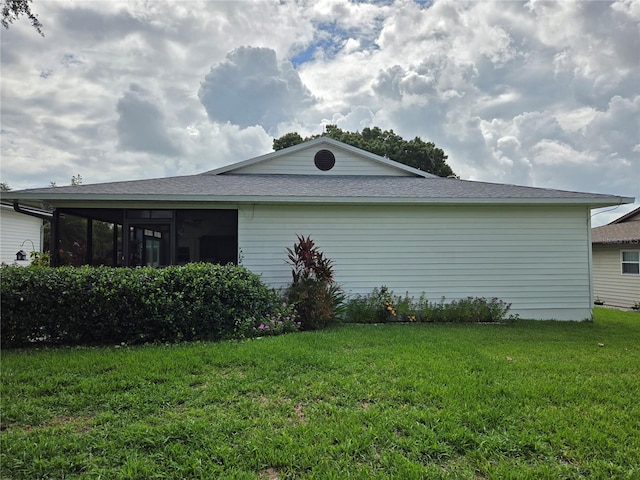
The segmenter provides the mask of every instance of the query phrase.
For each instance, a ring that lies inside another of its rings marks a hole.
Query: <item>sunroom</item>
[[[114,208],[110,209],[86,208],[57,208],[51,223],[51,245],[57,245],[58,249],[50,249],[53,265],[151,266],[156,267],[185,264],[190,262],[237,263],[238,241],[238,215],[236,209],[190,209]]]

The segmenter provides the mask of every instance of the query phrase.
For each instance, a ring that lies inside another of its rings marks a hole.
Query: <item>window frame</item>
[[[640,275],[640,250],[632,249],[629,249],[620,251],[620,255],[621,275]],[[637,272],[624,272],[624,264],[631,265],[635,265],[639,268]],[[624,259],[624,253],[633,253],[637,254],[638,258],[637,260],[630,261]]]

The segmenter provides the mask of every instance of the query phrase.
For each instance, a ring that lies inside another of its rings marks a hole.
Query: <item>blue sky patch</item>
[[[304,50],[292,58],[291,61],[295,67],[312,60],[318,50],[324,51],[325,56],[330,58],[334,57],[337,52],[343,47],[344,43],[349,37],[347,32],[337,27],[335,22],[329,23],[318,23],[314,41]]]
[[[375,43],[380,28],[382,24],[382,19],[376,19],[376,27],[370,31],[366,32],[359,29],[352,29],[348,30],[338,27],[336,22],[324,23],[318,23],[316,26],[316,34],[313,42],[302,51],[291,58],[291,61],[295,68],[303,64],[313,60],[318,50],[322,51],[325,57],[329,59],[333,58],[342,49],[349,38],[357,39],[360,43],[362,49],[377,49],[378,47]]]

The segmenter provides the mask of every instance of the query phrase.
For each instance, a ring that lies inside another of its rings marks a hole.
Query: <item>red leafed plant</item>
[[[322,252],[315,246],[315,242],[308,236],[297,235],[298,242],[294,244],[293,248],[286,248],[288,255],[288,262],[292,267],[292,273],[293,281],[287,290],[287,298],[289,302],[295,304],[304,330],[314,330],[326,326],[335,315],[337,310],[344,300],[344,296],[340,288],[334,284],[332,260],[326,258]]]
[[[298,243],[295,243],[293,249],[286,248],[288,255],[289,263],[292,267],[293,284],[304,280],[313,279],[322,282],[333,283],[333,279],[332,260],[326,258],[322,252],[315,246],[315,242],[309,236],[297,235]]]

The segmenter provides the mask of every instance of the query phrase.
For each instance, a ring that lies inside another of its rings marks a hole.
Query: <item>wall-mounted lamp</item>
[[[29,239],[25,239],[20,246],[21,249],[16,253],[16,261],[26,261],[27,259],[27,255],[22,248],[26,242],[30,242],[32,246],[32,251],[36,251],[35,247],[34,242]]]

